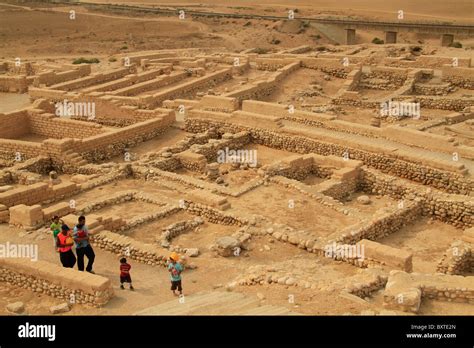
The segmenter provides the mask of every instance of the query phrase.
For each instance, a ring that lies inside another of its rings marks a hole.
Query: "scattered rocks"
[[[57,314],[69,312],[71,309],[68,303],[63,303],[58,305],[52,306],[50,308],[50,312],[53,314]]]
[[[362,195],[357,198],[357,202],[363,204],[363,205],[367,205],[371,203],[370,197],[366,195]]]
[[[25,309],[24,303],[22,302],[13,302],[15,303],[11,303],[7,304],[6,309],[10,312],[14,313],[19,314],[23,313]]]

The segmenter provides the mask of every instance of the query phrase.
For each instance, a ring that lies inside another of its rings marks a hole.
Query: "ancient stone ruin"
[[[339,45],[325,51],[306,46],[266,53],[250,49],[238,53],[215,48],[168,49],[122,53],[105,65],[75,64],[28,59],[18,70],[8,58],[0,63],[0,89],[5,95],[28,94],[29,106],[0,112],[0,243],[38,245],[38,262],[17,258],[0,258],[0,281],[8,288],[21,289],[66,305],[52,309],[51,313],[124,314],[235,314],[474,314],[474,69],[471,58],[449,56],[426,54],[404,59],[409,46],[401,44],[393,48]],[[118,259],[125,256],[131,263],[136,288],[168,288],[166,266],[170,252],[178,252],[186,268],[183,278],[186,296],[202,292],[185,310],[172,309],[167,303],[174,298],[157,293],[140,303],[126,297],[122,308],[109,305],[114,296],[125,296],[118,288]],[[86,216],[96,254],[96,275],[62,268],[54,249],[49,225],[56,214],[72,228],[81,214]],[[8,311],[35,313],[27,304]],[[435,309],[440,302],[444,304],[439,313]]]

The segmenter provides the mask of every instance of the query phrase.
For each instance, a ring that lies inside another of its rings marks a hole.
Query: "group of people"
[[[53,233],[56,249],[60,256],[60,260],[63,266],[69,268],[73,268],[77,260],[78,270],[80,271],[84,271],[84,257],[88,257],[88,262],[86,268],[87,272],[94,274],[93,265],[95,258],[95,254],[89,240],[89,231],[86,225],[86,219],[83,215],[78,218],[78,224],[76,224],[72,231],[58,216],[54,216],[50,227]],[[76,257],[72,249],[75,244],[77,258]]]
[[[59,254],[62,265],[67,268],[73,268],[77,262],[79,272],[84,270],[84,256],[89,260],[85,269],[88,273],[96,274],[93,270],[93,266],[95,258],[95,254],[90,242],[89,236],[90,234],[86,224],[86,217],[80,216],[77,223],[72,230],[58,216],[54,216],[50,227],[53,234],[55,248]],[[174,295],[177,296],[176,289],[182,296],[182,291],[181,274],[184,269],[183,265],[179,262],[179,255],[173,251],[169,258],[168,269],[171,279],[171,289]],[[129,283],[129,290],[134,290],[130,273],[131,265],[127,262],[126,258],[120,258],[120,288],[125,290],[124,283]],[[73,246],[75,246],[77,258],[73,251]]]

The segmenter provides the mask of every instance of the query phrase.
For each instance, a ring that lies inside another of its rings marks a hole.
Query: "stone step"
[[[214,292],[207,292],[195,294],[189,296],[185,296],[185,303],[180,303],[178,298],[171,301],[154,306],[135,313],[135,315],[282,315],[297,314],[284,307],[268,305],[260,305],[260,300],[252,296],[248,296],[240,293],[232,292],[224,292],[216,291]]]

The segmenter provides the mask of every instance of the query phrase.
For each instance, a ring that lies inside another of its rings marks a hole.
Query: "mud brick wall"
[[[0,138],[9,139],[15,139],[29,133],[29,128],[28,119],[26,111],[22,110],[23,111],[19,111],[7,113],[0,113],[0,125],[1,123],[0,132]]]
[[[238,109],[239,105],[238,106],[238,101],[234,98],[209,95],[205,95],[199,103],[199,108],[212,111],[228,112],[232,112]]]
[[[239,89],[224,94],[225,97],[230,97],[239,99],[239,103],[245,99],[261,99],[271,94],[275,90],[276,86],[276,81],[274,80],[272,81],[264,81],[256,83],[252,83]]]
[[[35,110],[28,111],[28,117],[29,129],[31,133],[48,137],[49,138],[59,139],[70,138],[85,138],[104,133],[102,126],[96,124],[59,117],[48,113],[39,113]]]
[[[80,272],[74,269],[69,268],[65,268],[59,265],[40,260],[33,262],[28,259],[12,258],[0,258],[0,281],[39,293],[64,300],[69,302],[72,294],[76,304],[88,304],[97,307],[105,305],[114,295],[111,281],[107,278],[85,272]]]
[[[0,204],[0,223],[5,223],[9,222],[10,218],[10,214],[7,206],[3,205]]]
[[[118,105],[112,101],[112,97],[108,96],[103,96],[102,93],[95,92],[83,97],[78,97],[73,100],[80,103],[87,102],[93,102],[95,105],[95,114],[94,122],[102,123],[103,124],[122,127],[148,120],[170,113],[170,110],[162,109],[158,109],[150,110],[140,109],[136,106],[131,106],[127,105],[123,106]],[[94,126],[94,124],[89,124],[89,126]],[[84,118],[77,117],[77,119],[82,119]]]
[[[6,92],[25,93],[28,89],[29,81],[28,81],[26,76],[0,76],[0,92]]]
[[[75,142],[72,148],[79,153],[85,158],[91,161],[103,160],[119,154],[123,154],[125,149],[152,138],[159,134],[163,133],[175,120],[175,116],[170,114],[157,118],[139,123],[111,132],[87,138],[82,141]]]
[[[16,154],[19,153],[22,161],[35,157],[42,154],[41,147],[42,149],[41,143],[34,143],[25,141],[2,139],[0,139],[0,153],[1,157],[7,159],[16,160]]]
[[[383,172],[405,178],[431,186],[452,193],[468,194],[474,191],[474,183],[460,174],[434,168],[410,162],[379,153],[375,153],[355,148],[350,148],[337,144],[323,142],[312,138],[295,135],[292,136],[277,132],[254,127],[250,128],[245,126],[232,124],[228,119],[224,121],[213,118],[212,121],[208,120],[204,114],[201,118],[188,117],[185,122],[187,131],[192,132],[201,132],[212,126],[219,127],[220,132],[224,132],[236,133],[244,130],[249,131],[253,142],[270,147],[297,153],[309,153],[313,152],[324,156],[331,155],[342,156],[348,150],[351,159],[361,160],[367,165]]]
[[[185,97],[189,94],[200,90],[200,89],[213,87],[214,85],[218,83],[226,80],[232,78],[232,68],[225,68],[207,75],[179,85],[160,92],[153,95],[153,96],[148,103],[147,107],[152,108],[161,105],[163,101],[169,99],[173,99]]]
[[[236,98],[241,102],[246,99],[255,99],[259,100],[266,96],[270,95],[276,88],[279,82],[289,75],[292,72],[300,68],[300,62],[294,62],[280,68],[270,77],[267,80],[259,82],[255,82],[234,91],[224,94],[225,97],[229,97]]]
[[[381,265],[390,267],[390,269],[399,269],[408,272],[412,272],[412,254],[404,250],[397,248],[395,248],[385,245],[369,240],[364,239],[356,243],[362,246],[360,250],[363,252],[364,264],[369,265]]]
[[[37,87],[44,84],[44,85],[49,86],[63,82],[75,79],[89,75],[91,72],[91,64],[80,64],[75,67],[75,69],[64,71],[58,72],[50,71],[42,73],[38,73],[33,83],[34,86]]]
[[[168,75],[160,76],[151,80],[136,83],[131,86],[126,87],[115,90],[110,94],[121,96],[132,96],[148,91],[156,89],[175,83],[188,77],[188,74],[185,72],[173,72]]]
[[[46,183],[37,183],[32,185],[21,187],[0,193],[0,204],[10,207],[21,204],[30,205],[46,202],[50,202],[65,198],[75,193],[79,192],[79,186],[72,183],[63,183],[52,186]]]
[[[86,87],[96,84],[105,82],[123,77],[127,75],[136,71],[136,67],[130,66],[132,67],[126,67],[100,73],[96,73],[90,76],[85,77],[65,82],[52,85],[51,88],[66,91],[70,91],[75,90]]]

